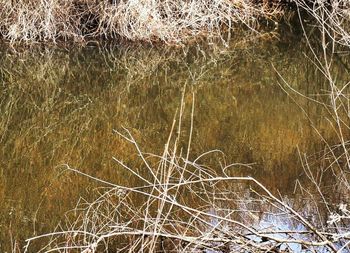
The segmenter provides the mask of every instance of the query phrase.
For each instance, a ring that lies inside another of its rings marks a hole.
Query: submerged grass
[[[54,230],[66,211],[72,209],[79,196],[92,198],[91,189],[96,186],[85,178],[66,173],[58,178],[56,165],[66,163],[85,172],[124,185],[130,185],[134,180],[121,170],[110,160],[116,154],[137,168],[139,164],[135,159],[133,149],[119,138],[111,137],[113,127],[123,125],[132,131],[140,146],[157,154],[161,153],[178,101],[183,84],[188,83],[196,94],[195,129],[191,151],[194,155],[218,147],[225,152],[227,160],[245,163],[256,162],[260,164],[251,169],[240,168],[239,176],[253,173],[273,190],[277,188],[282,192],[289,192],[295,175],[301,172],[294,165],[296,144],[304,150],[317,140],[304,128],[298,127],[308,124],[297,108],[287,101],[278,87],[271,87],[276,81],[274,72],[264,65],[267,55],[274,55],[274,63],[282,67],[290,79],[298,72],[298,80],[303,81],[309,65],[302,55],[297,56],[298,48],[286,54],[275,46],[269,49],[255,40],[253,45],[241,44],[234,46],[233,52],[224,51],[224,47],[206,49],[199,48],[191,53],[170,48],[166,51],[158,48],[147,49],[140,47],[119,51],[101,51],[83,52],[40,51],[33,55],[31,49],[23,55],[7,54],[2,62],[3,86],[0,107],[2,113],[0,133],[2,140],[0,159],[3,163],[2,186],[5,194],[0,194],[3,209],[1,211],[0,252],[10,251],[8,239],[11,231],[13,239],[21,250],[26,238]],[[39,239],[30,246],[31,252],[38,252]],[[184,121],[183,130],[191,124]],[[300,64],[291,64],[290,57]],[[308,108],[315,115],[317,108]],[[216,159],[210,163],[216,167]]]
[[[190,154],[193,128],[194,102],[192,108],[190,134],[186,138],[181,128],[185,104],[183,99],[178,118],[174,118],[172,129],[162,154],[157,155],[143,152],[129,130],[113,131],[119,136],[134,147],[143,165],[139,168],[130,167],[120,159],[113,158],[117,165],[136,179],[137,184],[133,186],[119,185],[88,175],[65,164],[66,169],[99,182],[103,186],[101,195],[92,202],[81,201],[73,213],[74,219],[70,219],[65,226],[54,232],[33,237],[27,240],[25,252],[30,252],[32,242],[41,241],[43,252],[91,252],[221,252],[282,252],[283,250],[301,252],[337,252],[341,249],[345,249],[350,241],[346,224],[342,222],[350,216],[346,205],[340,205],[340,212],[330,215],[329,226],[323,227],[307,219],[304,215],[309,213],[303,208],[296,210],[287,200],[273,194],[259,182],[251,177],[230,176],[238,167],[251,165],[237,163],[231,164],[217,163],[216,167],[206,166],[203,162],[207,156],[222,152],[216,150],[210,151],[192,159]],[[182,149],[180,143],[183,137],[187,139],[187,149]],[[308,203],[307,208],[316,208],[320,203]],[[243,190],[250,187],[249,193]]]

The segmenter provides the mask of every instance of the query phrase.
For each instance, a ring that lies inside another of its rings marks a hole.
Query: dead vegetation
[[[103,38],[111,39],[120,38],[135,41],[142,41],[153,42],[159,41],[175,44],[186,42],[197,36],[214,37],[221,36],[224,30],[229,30],[235,27],[244,25],[252,29],[258,24],[257,19],[262,18],[270,19],[279,16],[281,10],[278,6],[250,0],[148,0],[121,1],[63,0],[16,1],[0,0],[0,33],[4,39],[12,43],[19,42],[25,43],[67,41],[83,42],[90,39]]]

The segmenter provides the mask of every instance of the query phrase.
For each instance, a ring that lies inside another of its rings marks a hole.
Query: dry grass
[[[278,6],[263,4],[257,4],[250,0],[150,0],[122,1],[62,0],[16,1],[0,0],[0,34],[7,40],[11,42],[24,42],[28,43],[39,42],[55,42],[59,40],[66,40],[82,42],[88,39],[104,37],[109,38],[123,38],[133,41],[162,41],[168,43],[182,43],[200,35],[208,37],[222,36],[224,30],[234,28],[235,24],[244,25],[252,29],[256,26],[258,18],[270,18],[277,17],[280,13]]]
[[[346,0],[319,1],[315,1],[315,3],[311,4],[310,1],[304,0],[293,0],[296,4],[300,10],[304,10],[314,19],[315,23],[315,27],[319,30],[329,39],[334,40],[335,43],[342,45],[349,48],[350,42],[350,2]]]

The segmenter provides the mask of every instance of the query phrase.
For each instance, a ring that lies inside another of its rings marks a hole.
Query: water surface
[[[51,231],[63,220],[66,212],[74,207],[80,196],[91,200],[99,185],[83,177],[64,171],[63,163],[105,180],[126,185],[134,185],[127,172],[118,168],[112,157],[118,157],[131,166],[138,166],[135,150],[112,132],[123,127],[130,130],[144,151],[160,154],[167,139],[175,113],[180,106],[183,90],[186,106],[182,129],[185,138],[189,133],[191,104],[194,96],[194,127],[191,154],[192,158],[211,149],[222,149],[226,161],[253,164],[251,168],[243,167],[235,172],[239,175],[249,175],[258,178],[271,190],[293,198],[295,181],[303,179],[298,150],[312,154],[321,149],[323,145],[315,131],[314,126],[327,138],[331,139],[332,134],[326,122],[321,115],[327,116],[323,108],[290,92],[290,96],[282,89],[283,83],[276,70],[285,78],[293,88],[305,93],[315,95],[326,85],[322,77],[303,54],[307,49],[296,37],[285,41],[261,39],[255,43],[249,42],[232,43],[230,48],[208,46],[201,46],[182,49],[139,47],[102,48],[93,46],[82,49],[75,48],[68,51],[62,49],[34,50],[16,54],[5,48],[1,49],[0,76],[0,135],[1,139],[0,152],[0,252],[9,252],[16,241],[21,248],[24,238]],[[186,137],[181,145],[186,148]],[[207,163],[216,163],[215,159]]]

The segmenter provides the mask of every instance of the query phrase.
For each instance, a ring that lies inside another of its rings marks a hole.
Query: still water
[[[62,165],[67,164],[91,175],[119,184],[130,185],[134,183],[124,169],[120,170],[111,157],[118,157],[133,167],[137,152],[113,133],[113,129],[124,127],[130,130],[144,151],[160,154],[167,139],[175,112],[179,108],[183,89],[186,105],[183,128],[185,136],[189,129],[192,98],[194,97],[194,126],[191,153],[194,157],[211,149],[220,149],[225,155],[226,161],[252,164],[251,168],[245,168],[236,173],[255,177],[263,182],[270,190],[292,198],[296,180],[301,180],[303,175],[298,152],[312,154],[321,149],[323,144],[314,130],[315,126],[323,136],[331,140],[332,134],[323,116],[327,116],[322,107],[298,96],[285,86],[277,72],[295,89],[306,94],[316,96],[326,83],[303,53],[308,50],[297,37],[286,41],[261,39],[254,42],[233,42],[229,48],[206,45],[179,49],[140,47],[103,47],[91,46],[67,50],[59,49],[37,49],[14,53],[5,47],[0,52],[0,205],[0,252],[9,252],[14,244],[23,245],[23,240],[32,236],[51,231],[64,219],[65,213],[73,208],[81,196],[89,200],[96,194],[95,190],[99,185],[81,176],[65,171]]]

